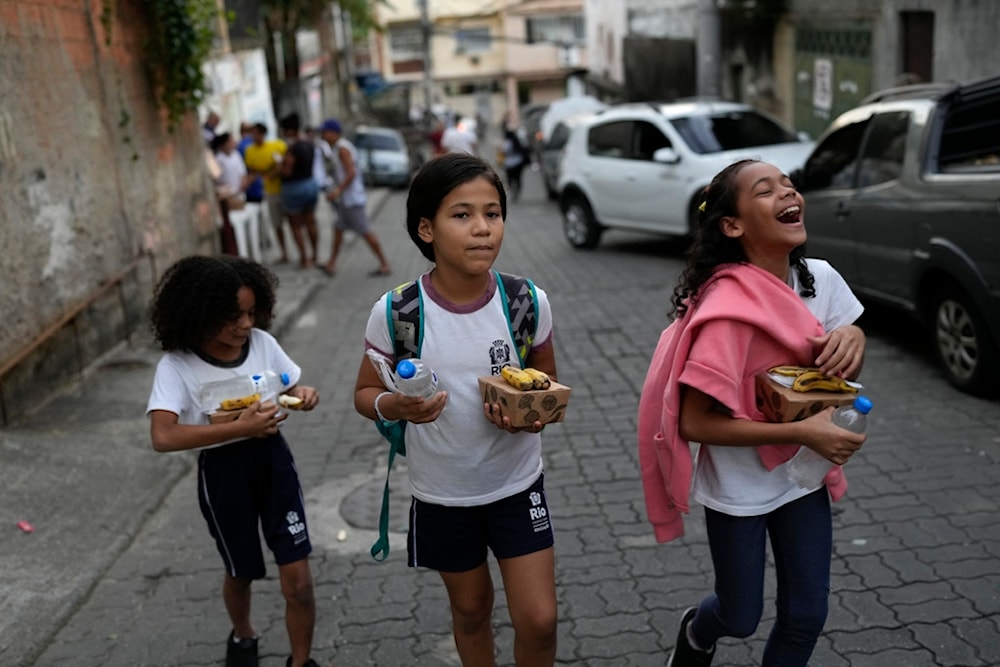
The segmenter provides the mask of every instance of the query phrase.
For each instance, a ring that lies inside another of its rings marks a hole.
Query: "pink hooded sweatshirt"
[[[641,393],[638,416],[638,449],[647,513],[658,542],[665,542],[683,535],[682,513],[688,513],[693,464],[689,443],[679,435],[680,387],[686,384],[711,396],[731,411],[733,418],[767,421],[757,407],[754,376],[776,365],[813,365],[816,353],[806,337],[823,335],[823,327],[789,286],[763,269],[750,264],[729,264],[720,266],[700,290],[696,305],[664,330],[653,355]],[[801,445],[757,446],[762,463],[769,471],[793,457]],[[843,496],[847,485],[841,466],[834,466],[824,481],[834,501]]]

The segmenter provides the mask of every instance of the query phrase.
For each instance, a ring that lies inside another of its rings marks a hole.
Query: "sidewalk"
[[[0,430],[0,665],[20,665],[40,653],[50,638],[88,595],[97,581],[133,540],[134,536],[196,462],[193,457],[151,455],[148,421],[144,414],[156,362],[161,354],[144,325],[125,343],[108,353],[84,373],[82,381],[55,396],[26,422]],[[267,263],[280,279],[276,317],[271,329],[278,337],[304,309],[317,289],[331,279],[318,270],[298,271],[296,257],[286,265]],[[321,260],[329,254],[332,222],[328,205],[318,208]],[[387,189],[369,189],[369,213],[374,219],[390,194]],[[349,253],[360,237],[348,232],[342,253]],[[33,533],[19,529],[18,522],[27,522]]]

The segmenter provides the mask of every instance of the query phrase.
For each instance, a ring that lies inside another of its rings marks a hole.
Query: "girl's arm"
[[[682,391],[679,420],[679,434],[687,441],[726,446],[756,446],[774,444],[799,444],[808,447],[835,464],[842,465],[861,447],[867,437],[862,434],[856,434],[838,427],[831,422],[832,407],[801,421],[780,423],[758,422],[746,419],[738,419],[725,414],[716,400],[710,396],[689,386],[683,386]]]
[[[433,421],[440,415],[445,406],[448,394],[444,391],[440,391],[433,397],[429,399],[407,396],[397,392],[390,392],[381,381],[375,368],[367,355],[363,355],[356,382],[355,393],[355,407],[358,413],[367,418],[374,420],[379,418],[375,408],[375,401],[378,397],[378,410],[383,418],[390,421],[406,420],[415,423],[425,423]]]
[[[859,376],[863,366],[866,338],[862,329],[856,325],[852,324],[834,329],[819,337],[813,337],[808,340],[820,351],[815,362],[822,372],[832,376],[842,377],[849,380],[854,380]]]
[[[287,419],[287,413],[279,413],[277,404],[262,406],[260,402],[255,402],[243,411],[237,419],[230,422],[202,425],[178,424],[178,414],[164,410],[153,410],[150,414],[152,446],[157,452],[165,452],[195,449],[213,445],[230,440],[265,437],[277,433],[279,423]]]

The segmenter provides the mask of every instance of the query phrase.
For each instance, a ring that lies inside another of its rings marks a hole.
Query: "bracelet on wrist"
[[[392,420],[386,418],[382,413],[379,408],[379,403],[380,399],[387,395],[391,395],[393,392],[388,391],[384,391],[378,394],[374,400],[374,408],[378,419],[383,422],[388,423],[395,423],[399,421],[398,419]]]

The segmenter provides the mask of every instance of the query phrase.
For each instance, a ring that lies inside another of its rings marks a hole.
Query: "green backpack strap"
[[[395,360],[418,357],[422,341],[421,334],[423,321],[422,310],[422,294],[418,279],[399,286],[386,294],[386,313],[388,329],[393,338]],[[379,536],[369,551],[375,561],[382,561],[388,557],[390,549],[388,533],[389,513],[389,479],[396,455],[405,456],[405,421],[389,422],[376,420],[376,427],[381,435],[387,439],[390,445],[388,457],[387,471],[379,517]]]
[[[535,284],[529,279],[495,271],[497,287],[500,292],[505,314],[521,368],[525,365],[533,343],[538,320],[538,308]],[[423,316],[423,302],[419,279],[402,285],[386,294],[386,314],[388,330],[392,334],[396,361],[408,358],[419,357],[422,344]],[[376,420],[376,426],[381,435],[390,442],[386,477],[379,517],[379,537],[369,550],[374,560],[381,561],[388,557],[390,550],[388,532],[389,510],[389,479],[396,455],[405,456],[405,421],[385,422]]]
[[[538,306],[535,286],[531,279],[495,271],[497,285],[500,290],[510,333],[515,345],[520,366],[524,368],[533,343],[538,320]]]

